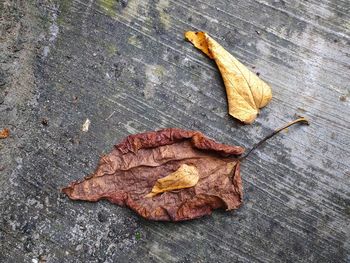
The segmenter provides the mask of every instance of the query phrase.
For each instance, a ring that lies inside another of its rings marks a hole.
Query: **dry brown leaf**
[[[195,32],[189,31],[185,33],[185,37],[196,47],[202,51],[211,58],[214,59],[221,73],[226,89],[228,99],[229,113],[232,116],[247,124],[253,123],[259,112],[259,109],[267,105],[270,101],[272,97],[272,92],[270,87],[255,74],[248,69],[206,33],[202,32]]]
[[[198,183],[199,177],[199,173],[196,167],[192,165],[182,164],[179,169],[174,172],[169,174],[169,175],[157,180],[156,184],[153,186],[152,191],[145,197],[152,197],[160,193],[169,191],[182,189],[189,188],[194,186]]]
[[[229,210],[236,209],[241,205],[243,192],[240,171],[240,163],[237,157],[244,152],[243,147],[220,144],[206,137],[200,132],[171,128],[153,132],[148,132],[129,136],[114,148],[112,152],[102,157],[98,166],[94,173],[83,180],[74,182],[62,190],[72,199],[77,200],[97,201],[105,198],[115,204],[128,206],[143,217],[151,220],[178,221],[193,219],[210,214],[212,210],[222,208]],[[179,181],[173,180],[178,177]]]
[[[10,134],[10,132],[8,128],[4,128],[4,129],[0,131],[0,139],[4,139],[8,137]]]

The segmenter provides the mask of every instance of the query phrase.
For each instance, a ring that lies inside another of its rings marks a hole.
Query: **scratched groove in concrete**
[[[0,128],[10,127],[12,134],[9,139],[0,141],[0,262],[11,262],[137,262],[350,262],[350,257],[350,85],[350,5],[348,1],[334,0],[310,1],[257,0],[241,1],[187,0],[100,0],[22,1],[6,0],[2,13],[2,47],[0,79]],[[271,130],[292,119],[296,114],[310,118],[311,126],[294,128],[272,139],[248,158],[242,166],[245,194],[244,206],[233,212],[216,211],[212,216],[178,224],[147,222],[126,209],[103,202],[95,203],[73,202],[58,192],[61,187],[92,172],[100,155],[109,151],[113,145],[129,134],[166,127],[197,129],[222,142],[250,147]],[[206,31],[272,86],[274,97],[252,126],[242,126],[228,115],[223,84],[215,64],[183,39],[183,32],[190,29]],[[89,131],[83,134],[81,127],[87,117],[92,121]],[[49,121],[47,126],[42,124],[43,117]]]

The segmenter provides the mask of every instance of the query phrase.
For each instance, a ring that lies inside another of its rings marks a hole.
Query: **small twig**
[[[115,113],[117,111],[113,111],[105,120],[107,120],[112,117]]]
[[[309,125],[309,123],[307,119],[303,117],[301,117],[297,119],[291,122],[290,122],[283,126],[278,129],[274,130],[271,134],[268,135],[256,144],[245,154],[238,159],[241,160],[242,160],[249,156],[249,154],[257,148],[261,146],[264,142],[272,137],[281,131],[297,123],[299,123]]]

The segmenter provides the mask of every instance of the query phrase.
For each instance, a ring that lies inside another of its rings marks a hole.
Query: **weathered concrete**
[[[95,0],[25,1],[5,0],[1,4],[1,27],[0,128],[10,127],[11,137],[0,142],[0,262],[164,262],[350,262],[350,85],[350,43],[349,4],[348,0],[296,1],[270,0],[210,1],[168,0]],[[178,224],[145,221],[129,210],[103,202],[96,203],[72,202],[58,191],[62,186],[93,171],[99,156],[128,134],[165,127],[177,127],[200,130],[218,141],[250,147],[271,130],[292,119],[295,114],[306,116],[312,121],[310,127],[290,128],[288,132],[274,138],[249,157],[242,166],[245,191],[245,206],[234,212],[215,212],[212,216]],[[197,29],[206,31],[271,85],[275,97],[253,125],[243,127],[228,115],[223,84],[214,63],[183,39],[183,31]],[[87,117],[92,121],[89,131],[83,134],[81,126]]]

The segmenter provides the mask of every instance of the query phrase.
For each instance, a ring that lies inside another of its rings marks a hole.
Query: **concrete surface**
[[[70,0],[2,0],[0,4],[1,21],[0,128],[10,127],[11,136],[0,141],[0,262],[350,262],[350,52],[350,4],[348,0],[241,0],[237,1],[189,0]],[[176,224],[144,221],[129,210],[105,202],[93,203],[69,201],[59,190],[68,183],[92,172],[100,155],[109,151],[113,145],[128,134],[167,127],[197,129],[221,142],[250,147],[273,129],[293,119],[295,114],[309,117],[310,127],[294,127],[270,140],[250,156],[242,165],[245,194],[244,206],[235,212],[218,211],[202,219]],[[206,31],[272,86],[274,97],[252,126],[243,126],[228,115],[223,84],[215,64],[184,40],[183,32],[190,29]],[[92,121],[88,132],[82,132],[81,127],[87,118]]]

